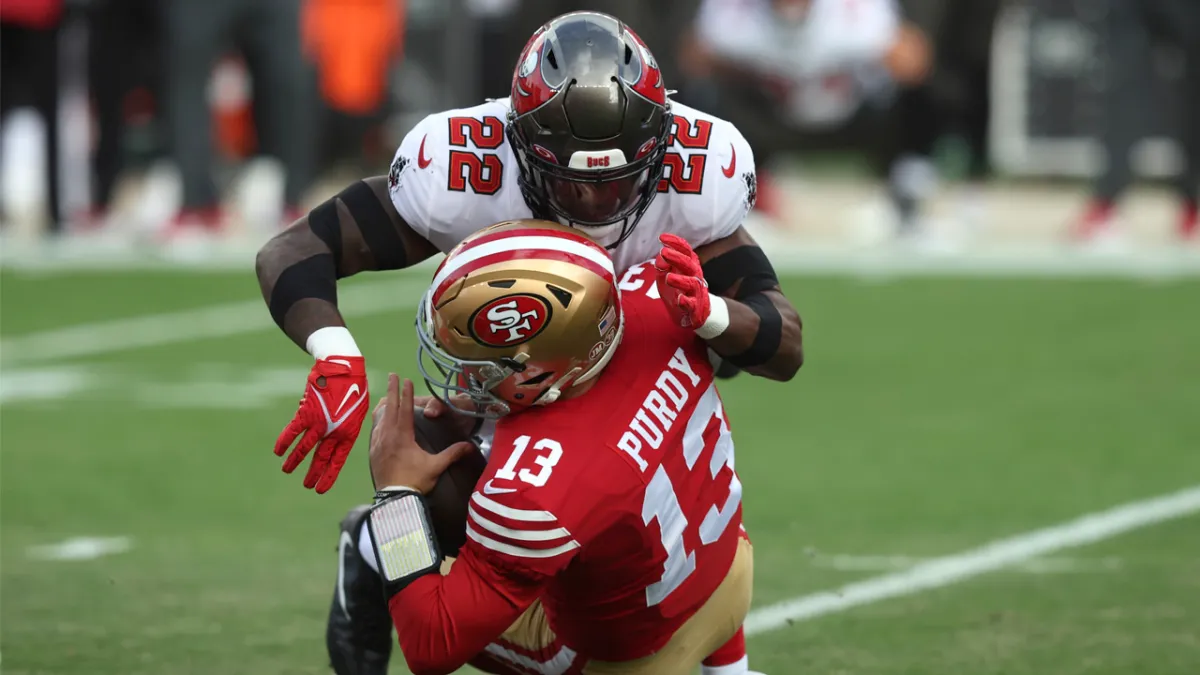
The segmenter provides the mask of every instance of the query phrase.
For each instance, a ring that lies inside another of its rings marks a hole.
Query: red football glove
[[[332,487],[354,444],[369,408],[369,397],[364,359],[359,357],[333,356],[316,362],[307,380],[307,387],[295,417],[280,434],[275,446],[275,454],[280,457],[300,434],[304,434],[286,459],[282,468],[285,473],[291,473],[299,465],[313,448],[317,448],[304,481],[305,488],[315,488],[317,493],[324,493]]]
[[[671,316],[681,327],[697,329],[704,325],[712,311],[708,285],[703,276],[700,260],[687,241],[673,234],[665,233],[659,236],[663,247],[654,261],[660,294]]]

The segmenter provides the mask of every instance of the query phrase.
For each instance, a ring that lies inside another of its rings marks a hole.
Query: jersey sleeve
[[[540,488],[520,489],[487,495],[478,489],[471,497],[468,509],[466,547],[480,558],[514,575],[534,581],[551,578],[567,566],[580,550],[580,543],[555,514],[545,508],[533,493]]]
[[[433,240],[432,216],[445,181],[444,168],[440,171],[434,164],[432,157],[441,145],[432,116],[427,116],[405,136],[396,152],[389,173],[389,193],[391,200],[399,215],[412,230],[441,248],[441,244]],[[431,142],[431,132],[434,137]]]
[[[678,200],[677,229],[695,247],[730,236],[742,225],[754,203],[756,192],[756,177],[753,151],[739,130],[732,124],[723,120],[715,120],[705,166],[705,175],[701,194]]]
[[[412,230],[426,239],[443,252],[448,252],[464,238],[483,226],[470,217],[472,211],[482,211],[477,195],[448,190],[450,157],[448,117],[443,113],[427,116],[405,136],[396,153],[389,175],[389,194],[398,214]],[[486,214],[477,214],[486,219]]]
[[[465,548],[445,576],[431,573],[412,582],[389,600],[389,609],[408,668],[416,673],[433,672],[447,673],[457,670],[499,636],[541,595],[549,579],[536,579],[510,572],[481,559],[470,548]]]

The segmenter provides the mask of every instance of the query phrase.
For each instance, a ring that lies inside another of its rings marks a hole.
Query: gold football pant
[[[523,675],[532,671],[543,675],[689,675],[708,657],[734,637],[748,613],[751,601],[753,573],[753,555],[751,543],[744,536],[740,541],[734,560],[726,577],[702,607],[679,628],[664,647],[654,654],[633,661],[619,662],[587,661],[557,639],[550,627],[541,602],[536,602],[497,640],[470,663],[477,668],[498,675]],[[450,564],[444,564],[443,575]]]

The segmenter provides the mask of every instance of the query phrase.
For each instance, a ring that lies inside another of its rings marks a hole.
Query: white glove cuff
[[[343,356],[360,357],[361,353],[354,339],[346,327],[332,326],[318,329],[309,336],[306,341],[306,350],[317,360],[323,360],[333,356]]]
[[[724,298],[710,294],[710,315],[703,324],[695,330],[696,334],[704,340],[710,340],[722,334],[728,329],[730,322],[728,306]]]

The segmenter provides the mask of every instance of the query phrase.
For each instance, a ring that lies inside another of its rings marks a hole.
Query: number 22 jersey
[[[506,97],[475,106],[428,115],[407,134],[397,151],[389,173],[389,193],[396,211],[414,231],[445,252],[479,229],[499,222],[533,217],[518,188],[518,164],[504,133],[510,106]],[[660,249],[659,234],[672,232],[697,247],[728,236],[738,229],[755,201],[756,189],[753,153],[740,132],[731,123],[672,101],[675,126],[664,162],[664,175],[655,198],[630,237],[611,252],[617,272],[655,256]],[[612,243],[599,238],[601,245]]]
[[[541,601],[552,629],[563,643],[590,659],[627,661],[655,653],[708,598],[729,572],[741,532],[741,485],[735,472],[733,443],[704,344],[691,331],[674,325],[656,292],[651,264],[631,267],[622,281],[626,328],[619,350],[591,390],[583,395],[501,420],[497,425],[488,465],[470,500],[465,554],[485,563],[474,567],[495,570],[494,584],[512,584],[514,596],[525,583],[543,586]]]

